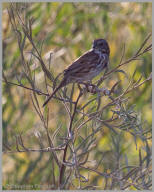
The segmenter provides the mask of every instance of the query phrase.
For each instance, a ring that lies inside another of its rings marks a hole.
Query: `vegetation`
[[[152,190],[152,162],[151,158],[152,138],[151,129],[152,125],[151,86],[152,57],[151,50],[152,3],[3,3],[3,18],[2,22],[3,36],[3,96],[2,100],[3,110],[3,189],[28,189],[35,190],[40,189],[44,190],[51,189],[73,189],[124,190]],[[95,93],[81,85],[80,89],[76,84],[71,84],[60,90],[44,109],[42,106],[45,100],[59,83],[62,78],[62,71],[78,57],[91,48],[93,40],[97,38],[105,38],[109,43],[111,52],[109,68],[98,76],[92,82],[96,89]]]

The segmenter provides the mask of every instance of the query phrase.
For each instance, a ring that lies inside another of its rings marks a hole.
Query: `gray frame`
[[[131,0],[124,1],[122,0],[39,0],[41,1],[35,0],[6,0],[2,0],[0,3],[0,8],[1,16],[0,25],[1,31],[2,33],[2,3],[5,2],[112,2],[116,3],[117,2],[151,2],[153,1],[151,0],[135,0],[137,1]],[[1,60],[0,65],[0,78],[2,81],[2,34],[1,32],[0,35],[0,43],[1,41],[0,48],[0,56]],[[1,142],[0,143],[1,150],[0,151],[0,161],[1,161],[0,165],[0,169],[2,170],[2,129],[0,129]],[[0,98],[2,98],[2,82],[0,85]],[[0,109],[1,126],[2,128],[2,107]],[[0,177],[0,186],[2,186],[2,173],[1,171]],[[154,10],[154,5],[152,2],[152,9]],[[153,33],[153,27],[154,25],[152,25],[152,35]],[[152,14],[152,21],[153,20],[154,14]],[[153,90],[153,96],[154,94],[154,88]],[[2,106],[2,99],[1,101],[1,106]],[[154,106],[152,103],[152,107],[154,108]],[[15,191],[20,191],[18,190],[12,190]],[[33,190],[27,190],[30,191],[35,191]],[[37,190],[40,191],[45,191],[43,190]],[[73,190],[67,190],[70,191],[75,191]],[[154,50],[152,50],[152,54],[154,51]],[[8,191],[10,190],[6,190],[4,191]],[[85,190],[83,191],[87,191],[89,190]],[[153,38],[152,43],[154,40]],[[79,191],[81,190],[76,190]],[[48,191],[50,191],[49,189]],[[59,191],[58,189],[57,191]],[[98,191],[100,191],[99,189]],[[153,134],[154,136],[154,133]],[[154,157],[154,154],[153,155]]]

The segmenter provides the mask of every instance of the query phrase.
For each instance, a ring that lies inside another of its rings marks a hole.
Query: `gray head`
[[[92,48],[99,51],[103,53],[105,53],[109,55],[110,53],[110,49],[108,44],[106,40],[104,39],[97,39],[93,41],[93,47]]]

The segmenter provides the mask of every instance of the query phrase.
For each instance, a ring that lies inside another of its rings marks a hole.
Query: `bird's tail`
[[[65,80],[62,80],[62,81],[59,85],[47,99],[44,103],[43,106],[43,107],[51,100],[49,99],[53,99],[52,98],[59,89],[66,85]]]

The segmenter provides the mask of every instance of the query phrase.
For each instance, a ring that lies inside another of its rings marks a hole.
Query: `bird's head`
[[[110,49],[108,44],[106,40],[104,39],[97,39],[93,41],[93,47],[92,48],[97,51],[100,51],[101,53],[105,53],[109,55],[110,53]]]

